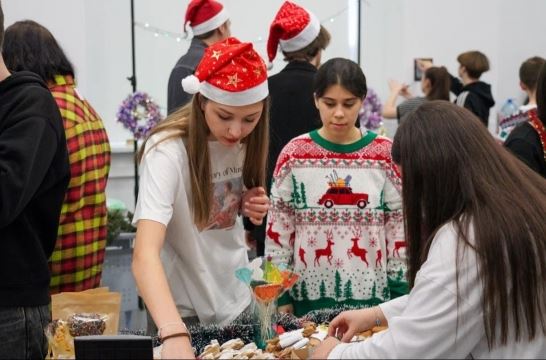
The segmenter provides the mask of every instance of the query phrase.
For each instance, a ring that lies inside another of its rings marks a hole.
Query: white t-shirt
[[[199,232],[193,221],[191,206],[191,188],[187,153],[183,141],[179,138],[165,141],[152,148],[152,146],[168,134],[153,135],[147,143],[146,150],[140,169],[140,190],[133,223],[141,219],[146,219],[156,221],[167,226],[165,243],[161,253],[161,258],[173,298],[182,317],[197,316],[202,323],[225,325],[235,319],[251,302],[249,289],[235,277],[234,270],[249,265],[244,238],[244,231],[241,220],[233,206],[225,206],[224,202],[233,203],[235,195],[240,200],[243,189],[242,180],[242,170],[245,154],[245,145],[227,147],[215,141],[208,141],[214,191],[213,199],[214,203],[209,223],[203,231]]]
[[[539,324],[535,338],[531,343],[525,339],[520,342],[516,342],[513,335],[509,336],[507,345],[494,348],[489,352],[483,323],[482,298],[482,288],[478,275],[476,253],[467,248],[459,265],[460,276],[459,287],[460,301],[457,305],[456,270],[455,266],[458,237],[454,226],[450,223],[441,227],[433,241],[427,259],[418,272],[415,281],[415,285],[409,294],[379,305],[389,324],[388,330],[377,334],[361,343],[341,344],[335,347],[329,355],[328,359],[407,358],[488,358],[492,359],[509,358],[543,358],[546,354],[546,337],[541,333]]]

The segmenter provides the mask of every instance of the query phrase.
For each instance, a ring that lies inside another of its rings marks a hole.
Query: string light
[[[154,33],[154,37],[158,38],[161,35],[166,38],[172,38],[178,42],[185,41],[191,41],[186,33],[179,33],[166,30],[153,26],[147,22],[141,22],[135,21],[134,24],[135,26],[144,30],[150,32]],[[321,25],[328,22],[333,23],[335,19],[343,14],[347,11],[348,7],[345,7],[336,13],[320,21]],[[260,43],[265,42],[265,38],[262,36],[258,36],[255,43]]]

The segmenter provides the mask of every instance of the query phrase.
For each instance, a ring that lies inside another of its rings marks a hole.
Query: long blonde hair
[[[207,143],[210,132],[200,102],[209,100],[197,93],[190,103],[169,115],[166,119],[155,127],[141,146],[138,156],[139,163],[144,156],[145,146],[150,137],[167,130],[169,134],[153,146],[171,139],[183,138],[188,155],[193,216],[194,223],[201,229],[208,223],[212,204],[212,183],[210,157]],[[265,182],[269,141],[269,98],[265,98],[261,116],[255,128],[242,142],[246,144],[246,153],[243,168],[243,182],[246,188],[250,189],[259,186],[265,186]]]

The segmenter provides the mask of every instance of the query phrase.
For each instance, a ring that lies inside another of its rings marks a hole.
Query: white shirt
[[[380,306],[389,324],[388,330],[375,335],[361,343],[340,344],[331,351],[328,359],[404,358],[544,358],[546,354],[546,337],[537,329],[538,334],[531,343],[526,340],[516,343],[514,337],[509,337],[507,345],[494,348],[489,352],[483,323],[482,300],[482,288],[478,278],[476,257],[474,252],[467,247],[459,264],[460,278],[459,286],[460,296],[458,307],[456,293],[456,255],[458,239],[454,226],[449,223],[440,229],[432,243],[427,259],[417,274],[414,287],[409,294],[385,303]]]
[[[235,269],[248,266],[248,259],[244,238],[244,231],[241,220],[231,206],[224,207],[224,201],[226,197],[233,200],[233,196],[238,196],[240,202],[242,191],[242,170],[245,154],[245,145],[227,147],[215,141],[208,142],[212,170],[211,174],[214,187],[214,204],[209,224],[201,233],[194,224],[191,208],[191,188],[187,153],[183,141],[179,138],[165,141],[152,148],[152,146],[168,134],[156,134],[149,139],[141,166],[140,189],[133,222],[143,219],[154,220],[167,226],[165,242],[160,255],[173,298],[182,317],[197,316],[202,323],[225,325],[235,319],[250,303],[250,290],[234,276]],[[227,190],[226,182],[231,182],[231,191]]]

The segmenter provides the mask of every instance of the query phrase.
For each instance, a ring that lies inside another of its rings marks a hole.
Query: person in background
[[[424,97],[414,97],[409,90],[409,87],[394,80],[389,81],[390,94],[383,107],[382,117],[390,119],[397,119],[399,124],[409,113],[427,101],[438,100],[450,101],[450,76],[445,67],[430,67],[425,71],[421,81],[421,87]],[[398,96],[402,96],[407,99],[396,107],[396,103]]]
[[[545,61],[542,57],[536,56],[524,61],[521,65],[519,70],[520,88],[526,93],[526,102],[518,108],[518,112],[507,117],[506,114],[499,114],[499,128],[497,131],[500,142],[504,144],[510,133],[516,126],[529,120],[529,116],[530,112],[535,111],[537,106],[536,101],[536,93],[537,81],[540,70]]]
[[[0,275],[3,279],[0,285],[0,359],[44,359],[47,353],[47,341],[43,331],[51,320],[49,287],[50,277],[47,261],[55,248],[60,213],[70,176],[66,144],[62,120],[57,106],[45,83],[35,74],[25,71],[10,73],[0,53],[0,236],[2,247],[0,254]],[[0,50],[3,50],[4,30],[4,16],[0,2]]]
[[[278,156],[284,146],[293,138],[317,128],[320,124],[320,117],[313,98],[313,82],[317,69],[320,65],[322,52],[328,45],[330,41],[330,34],[320,23],[316,16],[311,12],[289,1],[285,1],[282,5],[271,24],[267,46],[268,56],[270,63],[275,59],[279,46],[288,64],[277,74],[269,77],[268,82],[271,101],[270,114],[270,141],[267,171],[267,190],[269,194],[273,170]],[[252,232],[252,237],[256,242],[258,256],[264,256],[265,222],[260,226],[255,228]]]
[[[321,116],[322,127],[292,139],[284,148],[278,158],[271,189],[272,206],[268,216],[265,253],[275,264],[287,264],[300,277],[293,289],[278,300],[279,312],[292,312],[299,317],[313,310],[349,305],[372,306],[407,293],[405,254],[406,245],[403,224],[400,174],[390,156],[391,141],[370,131],[363,135],[356,125],[359,110],[367,91],[366,79],[359,65],[348,59],[336,58],[328,61],[319,68],[314,83],[315,104]]]
[[[230,219],[223,218],[221,223],[213,229],[207,230],[221,209],[220,204],[237,198],[241,214],[250,218],[258,226],[267,213],[269,201],[264,189],[268,142],[268,103],[267,70],[264,62],[249,43],[242,43],[233,37],[207,47],[195,74],[183,79],[184,90],[194,95],[191,106],[180,108],[154,129],[142,148],[140,191],[133,221],[137,226],[133,263],[133,273],[140,293],[163,341],[163,358],[187,358],[194,357],[185,324],[203,323],[224,326],[233,321],[249,307],[251,298],[248,288],[235,277],[235,270],[249,265],[248,256],[244,241],[244,230],[236,212],[230,212]],[[224,198],[215,200],[214,195],[224,193]],[[223,192],[229,180],[230,192]]]
[[[341,345],[336,337],[329,337],[318,347],[312,357],[317,359],[422,358],[540,358],[546,354],[546,224],[546,181],[512,156],[498,144],[476,117],[467,110],[444,101],[432,101],[422,105],[403,122],[396,133],[392,149],[393,160],[399,165],[403,174],[403,204],[408,248],[410,293],[374,308],[344,312],[330,322],[329,336],[336,334],[346,344],[354,335],[377,325],[388,326],[387,330],[376,334],[364,342]]]
[[[7,66],[14,71],[28,70],[36,73],[48,86],[57,104],[63,120],[70,165],[70,180],[61,213],[57,240],[54,251],[49,261],[51,273],[50,290],[52,294],[62,292],[81,291],[95,288],[100,285],[106,245],[107,229],[106,187],[110,164],[110,147],[108,138],[103,122],[90,104],[77,89],[73,66],[50,31],[43,26],[30,20],[16,22],[5,30],[4,56]]]
[[[527,104],[521,105],[519,110],[523,112],[527,112],[532,109],[536,109],[537,105],[537,84],[540,71],[542,67],[546,62],[546,60],[539,56],[534,56],[524,61],[521,65],[519,69],[520,89],[524,91],[527,96],[528,100]]]
[[[528,121],[517,126],[510,134],[505,142],[505,146],[529,167],[539,174],[546,178],[546,85],[546,64],[543,64],[539,73],[536,85],[536,101],[537,107],[528,111]]]
[[[468,51],[460,54],[457,58],[459,65],[458,74],[461,80],[451,75],[451,90],[457,97],[454,103],[468,109],[481,119],[483,124],[488,127],[490,108],[494,106],[495,102],[492,95],[490,85],[480,80],[481,75],[489,70],[490,66],[488,58],[481,51]],[[423,72],[432,66],[432,62],[425,60],[419,60],[418,65]]]
[[[193,34],[193,38],[187,51],[177,62],[170,74],[168,82],[167,111],[169,115],[177,109],[185,105],[191,101],[193,95],[184,91],[182,87],[181,81],[186,77],[193,74],[203,55],[206,48],[216,42],[224,40],[230,36],[230,22],[228,12],[220,2],[213,0],[191,0],[188,5],[185,16],[184,27],[184,32],[189,24]]]

